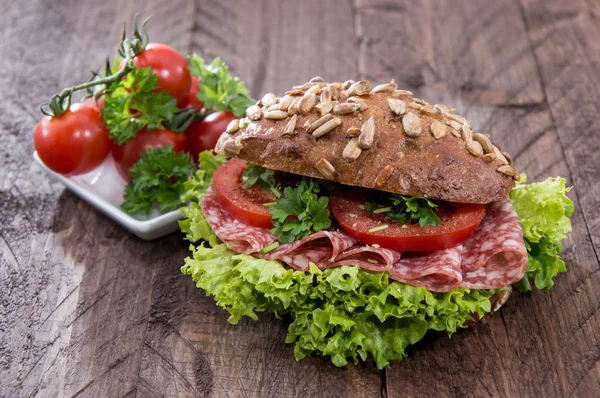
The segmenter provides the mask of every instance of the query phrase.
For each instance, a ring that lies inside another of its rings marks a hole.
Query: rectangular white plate
[[[180,211],[161,212],[157,209],[153,209],[150,214],[140,213],[131,215],[121,210],[120,206],[123,201],[123,194],[126,183],[115,168],[111,153],[102,165],[88,173],[71,177],[64,176],[54,172],[45,166],[35,151],[32,157],[47,173],[56,178],[77,195],[110,218],[140,238],[146,240],[153,240],[170,234],[178,230],[178,222],[182,217]]]

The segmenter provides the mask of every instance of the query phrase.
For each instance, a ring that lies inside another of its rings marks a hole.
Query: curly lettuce
[[[191,248],[193,256],[186,258],[182,272],[193,277],[197,286],[216,299],[217,304],[229,312],[229,322],[236,324],[244,315],[256,320],[260,312],[269,311],[280,317],[287,315],[292,319],[285,342],[294,344],[295,359],[300,360],[313,353],[330,357],[335,366],[345,366],[349,358],[355,363],[372,355],[378,369],[384,368],[390,361],[404,358],[406,348],[422,339],[428,330],[444,331],[451,335],[470,321],[479,318],[491,310],[490,298],[500,290],[456,289],[447,293],[433,293],[425,289],[389,280],[389,272],[366,272],[357,267],[346,266],[322,270],[313,265],[307,273],[286,268],[281,262],[261,259],[231,251],[222,243],[210,247],[203,244]]]
[[[558,177],[549,178],[542,182],[524,184],[527,177],[523,176],[522,180],[509,196],[519,217],[523,232],[528,253],[528,262],[527,271],[522,280],[513,286],[521,292],[531,290],[531,282],[539,289],[549,289],[554,285],[553,278],[560,272],[566,272],[566,265],[559,255],[562,250],[561,242],[572,229],[569,217],[574,213],[574,204],[566,195],[571,188],[566,187],[566,179]]]

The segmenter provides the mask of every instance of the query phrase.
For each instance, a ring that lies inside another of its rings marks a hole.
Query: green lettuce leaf
[[[475,317],[480,317],[491,310],[490,297],[500,290],[482,290],[456,289],[447,293],[432,293],[423,288],[390,281],[388,272],[366,272],[357,267],[344,266],[321,271],[313,265],[307,273],[286,268],[281,262],[259,259],[249,255],[235,253],[213,239],[207,246],[190,247],[194,255],[186,259],[181,272],[192,276],[198,287],[215,297],[217,304],[230,312],[229,322],[236,324],[244,315],[256,320],[259,312],[270,311],[279,317],[287,315],[292,319],[285,342],[294,344],[295,358],[299,360],[313,353],[329,357],[336,366],[345,366],[349,358],[355,363],[372,355],[379,370],[388,365],[389,361],[403,358],[407,347],[423,338],[426,332],[431,329],[452,334]]]
[[[551,280],[560,272],[566,272],[566,266],[560,255],[562,248],[561,242],[572,229],[569,217],[574,213],[574,204],[566,195],[571,188],[566,187],[566,179],[557,177],[549,178],[542,182],[525,184],[526,176],[523,175],[521,183],[511,192],[510,197],[521,223],[528,252],[528,262],[527,271],[522,280],[513,286],[521,292],[531,290],[531,280],[537,289],[550,289],[555,283]]]

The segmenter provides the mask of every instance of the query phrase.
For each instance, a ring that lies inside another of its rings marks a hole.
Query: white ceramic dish
[[[122,197],[126,183],[115,168],[113,158],[110,154],[101,166],[88,173],[72,177],[67,177],[54,172],[45,166],[35,151],[32,157],[47,173],[56,178],[77,195],[116,222],[140,238],[146,240],[152,240],[165,236],[178,230],[178,221],[182,218],[181,213],[177,210],[164,213],[154,208],[149,215],[142,213],[131,215],[121,210],[120,206],[123,201]]]

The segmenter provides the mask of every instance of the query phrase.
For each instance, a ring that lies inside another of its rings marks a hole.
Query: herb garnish
[[[331,227],[330,213],[328,209],[329,196],[319,196],[321,188],[318,182],[310,178],[304,178],[294,187],[285,187],[284,194],[274,205],[269,207],[272,217],[274,228],[270,230],[270,233],[278,237],[279,242],[284,243],[294,242],[311,234]]]
[[[142,154],[140,159],[129,171],[132,179],[126,187],[124,195],[124,202],[121,206],[124,210],[131,213],[141,211],[149,213],[156,202],[161,210],[168,209],[177,209],[183,204],[181,196],[185,190],[185,182],[196,167],[190,162],[188,153],[173,152],[173,146],[169,145],[164,147],[150,148]]]
[[[243,171],[242,179],[245,185],[249,186],[253,186],[258,184],[265,188],[269,189],[277,198],[281,198],[281,186],[276,181],[274,175],[274,170],[263,168],[259,166],[248,164],[248,167]]]
[[[193,55],[189,60],[191,74],[200,78],[199,85],[198,99],[203,102],[206,109],[213,109],[217,111],[231,111],[237,117],[244,115],[247,108],[256,102],[252,98],[248,96],[248,91],[243,81],[238,78],[231,75],[226,63],[217,57],[210,64],[206,64],[204,60],[197,55]]]
[[[413,197],[394,194],[388,194],[381,198],[374,199],[369,197],[365,202],[365,208],[369,214],[386,213],[387,217],[391,219],[394,223],[418,223],[422,228],[428,225],[435,226],[439,224],[440,220],[435,211],[437,205],[428,199],[420,197]]]
[[[149,131],[163,127],[167,123],[171,121],[177,109],[176,99],[166,92],[155,92],[158,88],[158,76],[154,74],[150,68],[140,68],[130,71],[123,80],[114,81],[108,88],[104,97],[104,106],[100,111],[105,124],[109,131],[109,135],[114,142],[119,145],[123,144],[135,136],[145,126]]]

